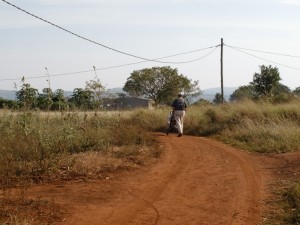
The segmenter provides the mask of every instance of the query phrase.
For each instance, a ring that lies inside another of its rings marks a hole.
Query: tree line
[[[0,108],[2,108],[32,110],[41,109],[39,110],[50,111],[59,110],[61,111],[73,109],[81,109],[86,110],[91,109],[95,109],[99,108],[102,100],[102,97],[105,92],[105,88],[102,84],[99,79],[89,80],[91,81],[86,82],[85,88],[75,88],[71,96],[67,98],[64,90],[60,89],[53,91],[50,87],[46,88],[43,88],[40,94],[37,89],[33,87],[28,83],[25,82],[25,78],[23,76],[22,80],[22,84],[19,91],[16,92],[16,101],[12,100],[0,99]]]
[[[287,102],[295,98],[300,98],[300,87],[298,87],[293,91],[288,87],[281,83],[280,84],[281,79],[279,71],[277,67],[262,65],[259,68],[259,72],[255,72],[253,76],[253,80],[247,85],[241,86],[231,94],[230,99],[231,102],[238,101],[248,99],[256,101],[260,100],[269,102],[274,103],[278,103]]]
[[[35,88],[25,81],[23,76],[21,88],[16,93],[16,101],[1,99],[0,97],[0,108],[34,110],[38,109],[43,110],[71,110],[75,109],[86,110],[98,110],[105,108],[103,104],[104,100],[113,97],[107,91],[105,87],[98,78],[86,82],[85,88],[75,88],[71,96],[69,97],[65,97],[64,90],[60,89],[53,91],[50,87],[46,88],[43,88],[41,93]],[[154,105],[162,105],[167,104],[169,105],[178,92],[183,92],[187,96],[200,96],[201,92],[197,81],[192,81],[182,74],[178,74],[178,70],[167,66],[165,67],[155,67],[138,70],[133,71],[127,80],[123,88],[124,93],[119,93],[117,97],[125,97],[129,96],[134,97],[140,97],[148,99],[152,101]]]
[[[67,98],[61,88],[53,92],[50,87],[42,89],[42,93],[40,93],[28,83],[25,82],[25,78],[23,78],[20,90],[16,92],[16,101],[11,101],[0,98],[0,108],[4,108],[33,110],[37,109],[44,110],[71,110],[75,109],[86,110],[99,110],[105,108],[102,100],[113,97],[107,91],[105,87],[98,78],[86,82],[85,88],[75,88],[71,96]],[[194,81],[179,73],[177,69],[166,66],[164,67],[155,67],[138,70],[133,71],[128,78],[123,88],[124,93],[119,93],[118,97],[124,97],[129,96],[146,98],[152,101],[154,105],[169,105],[176,96],[178,92],[182,92],[187,99],[192,97],[201,99],[196,103],[202,103],[204,100],[200,98],[202,92],[199,86],[199,81]],[[259,72],[254,73],[252,82],[245,86],[241,86],[232,93],[229,100],[232,102],[248,99],[256,101],[261,100],[275,103],[286,102],[291,100],[296,97],[300,97],[300,86],[293,91],[286,86],[280,83],[281,77],[277,67],[261,65]],[[221,94],[217,93],[212,103],[218,104],[223,102]]]

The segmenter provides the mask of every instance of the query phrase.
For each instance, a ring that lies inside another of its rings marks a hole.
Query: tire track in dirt
[[[165,149],[163,156],[156,164],[131,172],[125,172],[120,175],[108,180],[100,180],[93,183],[66,183],[58,185],[45,185],[36,187],[31,190],[32,195],[46,197],[66,206],[70,209],[63,222],[59,222],[55,224],[76,225],[127,225],[132,224],[153,225],[256,225],[260,223],[261,204],[264,192],[262,180],[262,168],[256,160],[256,156],[241,151],[210,139],[187,136],[178,137],[173,135],[155,134]]]
[[[158,222],[160,215],[160,214],[157,208],[151,203],[144,199],[141,199],[143,201],[151,207],[153,208],[156,213],[156,217],[154,222],[153,225],[156,225]],[[134,194],[133,193],[128,191],[128,193],[129,193],[139,199],[140,199],[139,197]]]

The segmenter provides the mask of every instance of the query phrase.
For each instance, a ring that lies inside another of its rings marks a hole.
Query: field
[[[27,112],[2,112],[0,116],[1,153],[0,158],[1,191],[2,193],[0,219],[1,223],[16,224],[45,224],[54,223],[64,215],[64,208],[54,201],[29,198],[26,193],[30,192],[31,188],[39,184],[50,184],[54,182],[72,182],[76,181],[87,182],[94,180],[105,180],[110,178],[112,174],[119,174],[125,171],[132,173],[156,164],[164,158],[165,149],[155,134],[165,132],[167,125],[168,107],[149,110],[143,109],[125,112],[75,112],[55,113]],[[213,138],[240,149],[267,157],[289,157],[284,154],[298,153],[300,144],[300,102],[277,105],[262,103],[245,102],[236,104],[226,104],[217,106],[207,105],[192,106],[188,109],[185,121],[185,135],[199,136]],[[272,216],[268,216],[268,224],[298,224],[300,219],[300,195],[299,184],[300,176],[297,172],[292,177],[289,173],[272,183],[271,200],[266,208],[272,208]],[[25,210],[43,212],[38,214],[20,213]],[[297,163],[290,159],[295,164],[293,168],[297,168]],[[57,210],[53,213],[53,208],[62,208]]]

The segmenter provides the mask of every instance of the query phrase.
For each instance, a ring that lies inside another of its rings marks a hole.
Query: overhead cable
[[[257,52],[270,54],[283,56],[296,58],[300,58],[300,56],[290,55],[289,54],[277,53],[267,51],[257,50],[246,48],[234,46],[229,45],[225,44],[223,45],[225,46],[237,49],[252,51]]]
[[[300,68],[296,67],[294,67],[287,65],[283,64],[270,60],[257,56],[241,50],[237,48],[231,46],[225,45],[228,47],[235,50],[240,52],[251,56],[265,61],[277,64],[278,65],[279,65],[289,68],[297,70],[300,70]]]
[[[103,44],[85,37],[60,26],[49,21],[33,14],[5,0],[2,0],[2,1],[11,6],[33,17],[51,25],[68,33],[79,38],[89,42],[105,48],[118,53],[132,57],[140,59],[147,61],[149,61],[161,63],[166,63],[171,64],[169,63],[179,64],[183,62],[168,62],[160,61],[153,59],[149,59],[142,57],[129,53],[122,51],[116,49]],[[212,48],[211,46],[210,48]],[[184,61],[183,63],[185,63]]]
[[[145,60],[143,61],[142,61],[131,63],[124,64],[106,67],[99,68],[95,68],[92,70],[87,70],[74,72],[64,73],[59,74],[49,75],[50,77],[54,77],[70,75],[76,74],[85,73],[91,72],[96,70],[97,71],[112,69],[122,67],[148,62],[150,61]],[[175,54],[158,58],[155,59],[163,59],[177,56],[192,53],[200,50],[209,49],[207,48],[203,48],[205,49],[200,49],[186,52],[182,53]],[[202,57],[180,63],[189,63],[201,60],[213,53],[219,46],[218,44],[214,49],[203,56]],[[8,78],[6,79],[0,79],[0,83],[2,81],[13,81],[21,79],[19,78]],[[33,76],[29,77],[26,77],[26,79],[30,79],[45,78],[45,76]]]

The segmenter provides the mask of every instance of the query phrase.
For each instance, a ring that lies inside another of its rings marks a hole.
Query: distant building
[[[103,106],[105,109],[112,110],[133,109],[134,108],[152,108],[152,105],[151,100],[142,98],[134,97],[119,97],[121,98],[105,99],[103,101]]]

